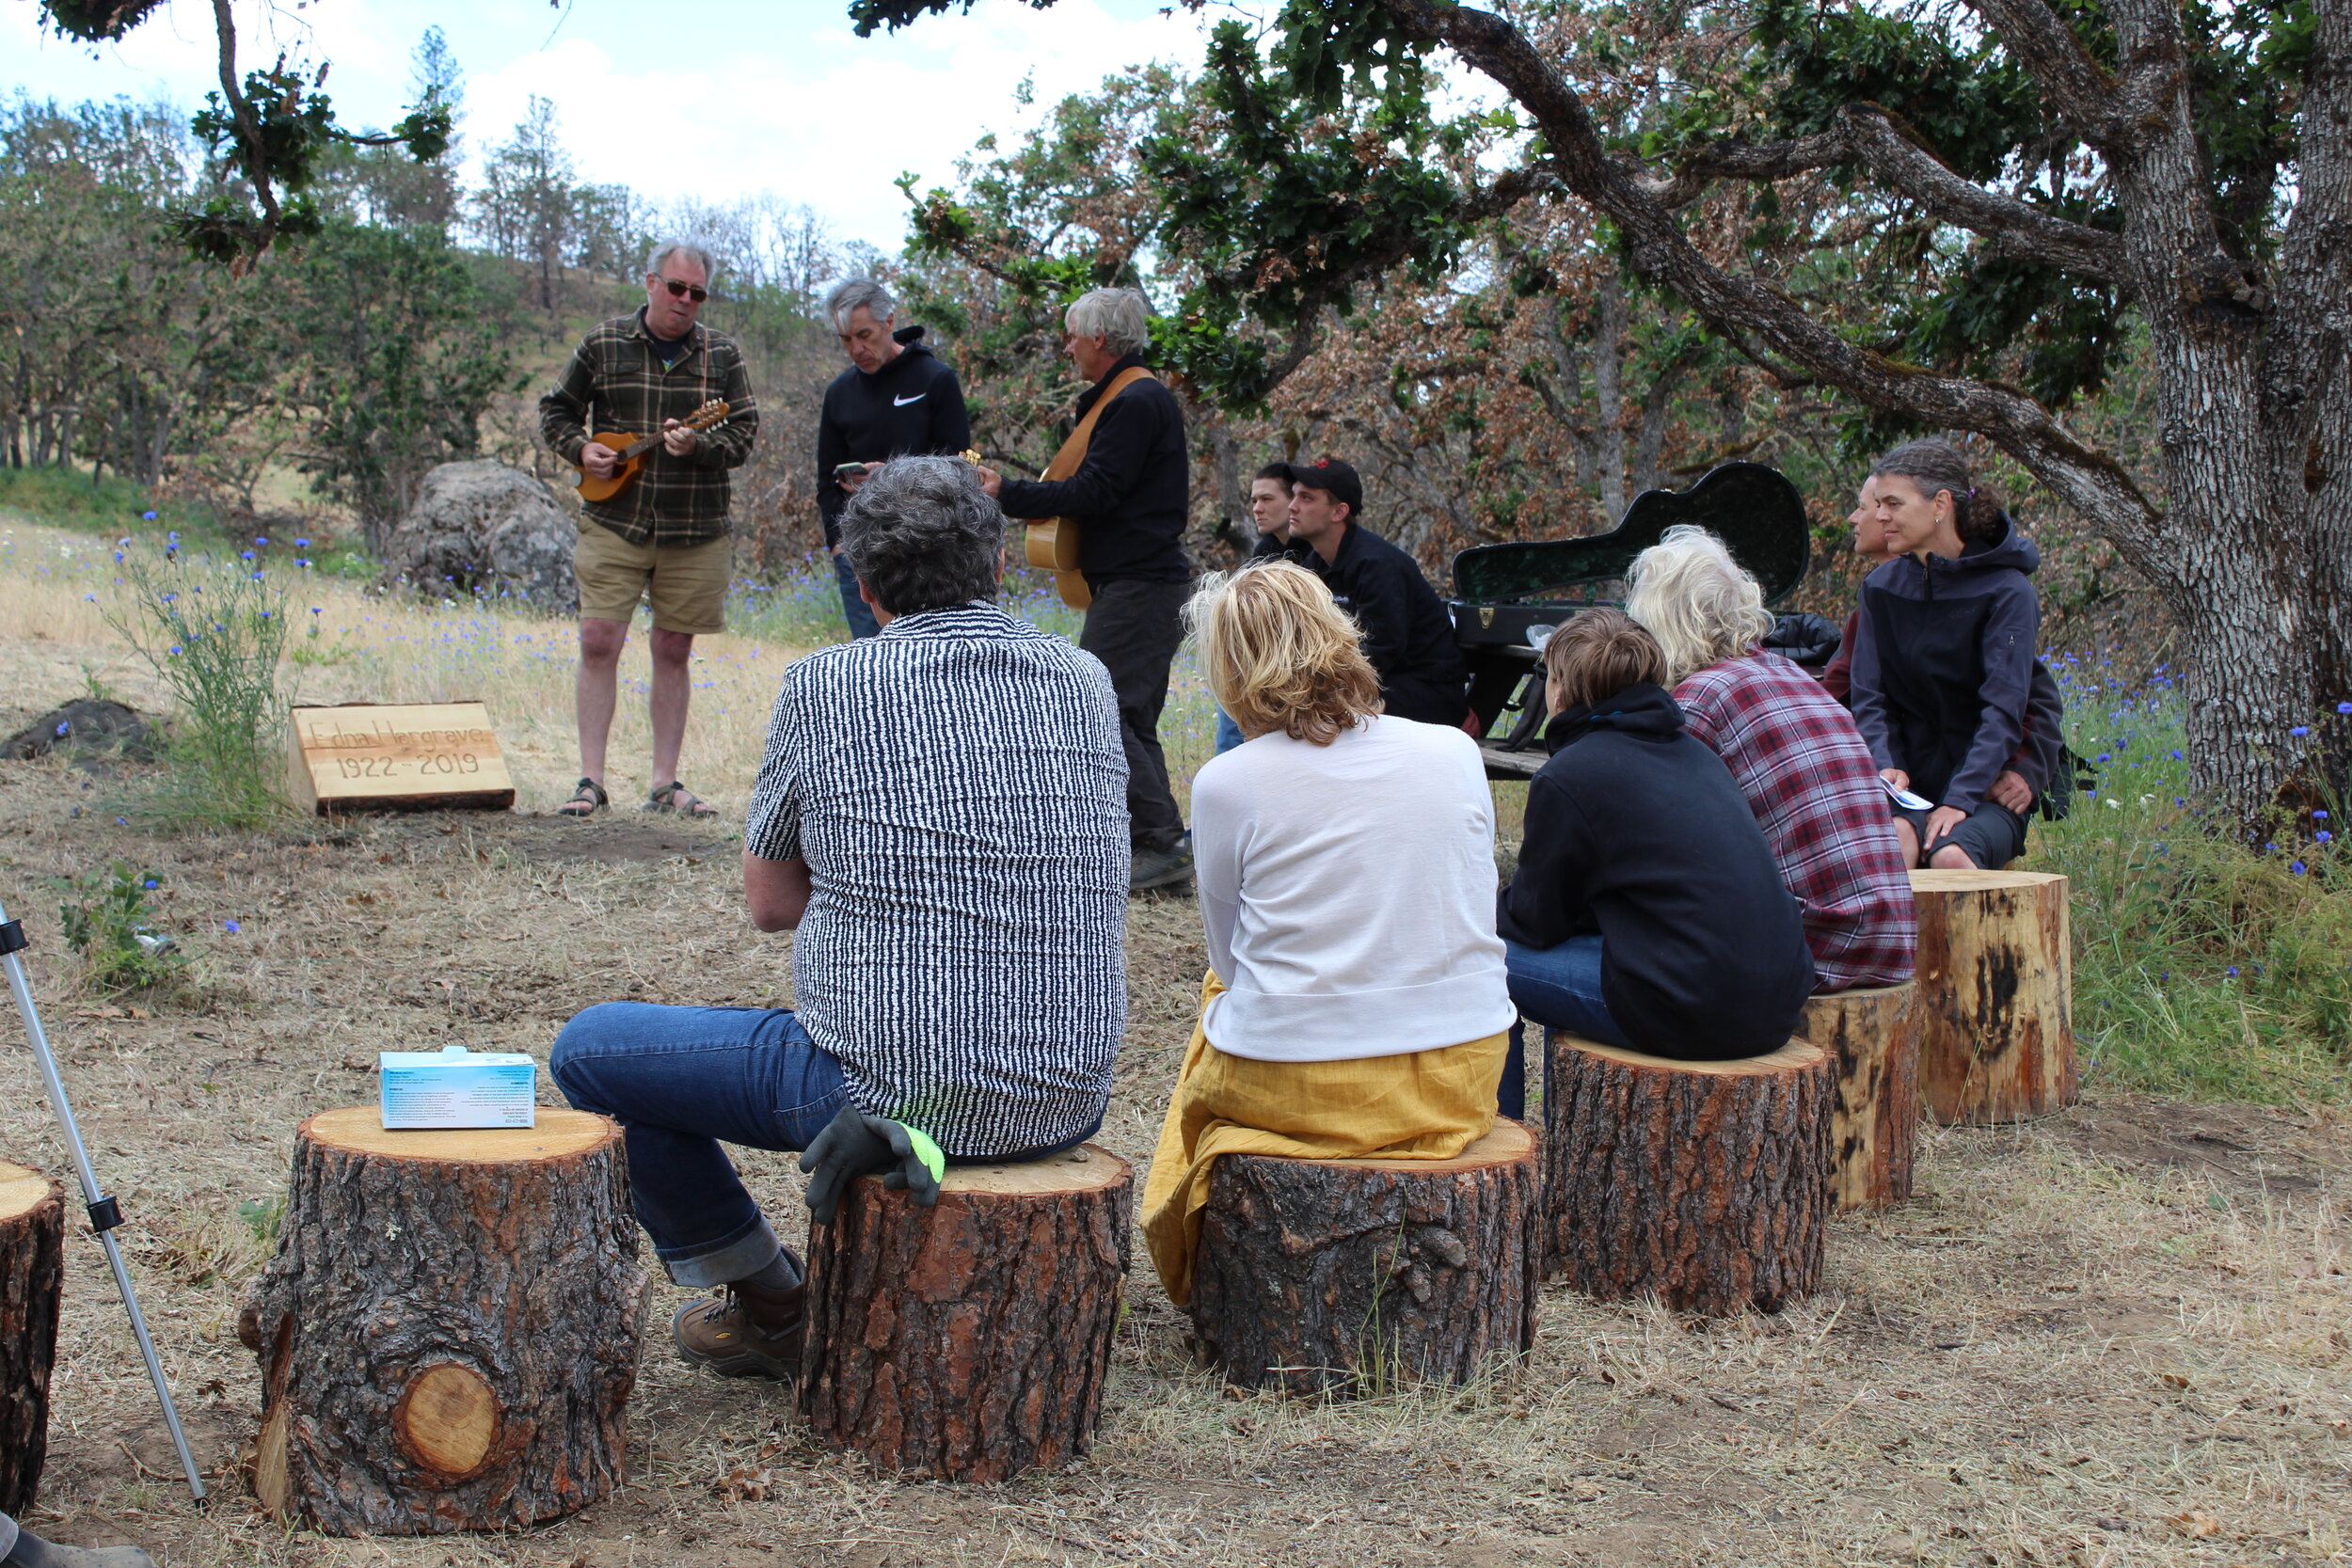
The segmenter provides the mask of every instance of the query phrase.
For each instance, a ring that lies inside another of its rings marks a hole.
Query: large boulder
[[[423,478],[412,508],[395,528],[387,545],[388,572],[422,588],[457,596],[512,597],[554,613],[574,614],[579,605],[573,562],[578,527],[547,484],[532,475],[492,458],[439,465]]]

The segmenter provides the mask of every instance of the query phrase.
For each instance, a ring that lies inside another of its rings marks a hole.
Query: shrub
[[[282,811],[279,737],[285,710],[275,682],[286,635],[285,596],[249,559],[215,560],[190,557],[178,547],[175,534],[158,556],[121,539],[115,553],[121,592],[105,618],[171,689],[177,712],[162,778],[151,787],[144,809],[169,824],[251,828]]]
[[[160,884],[156,875],[115,861],[107,870],[59,885],[79,897],[62,907],[62,926],[69,948],[85,960],[87,979],[94,989],[105,992],[146,989],[173,981],[184,961],[177,947],[154,930],[147,895]]]

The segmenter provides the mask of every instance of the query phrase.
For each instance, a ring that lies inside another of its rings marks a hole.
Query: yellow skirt
[[[1508,1034],[1416,1053],[1335,1061],[1277,1062],[1232,1056],[1210,1045],[1198,1020],[1166,1117],[1143,1200],[1143,1235],[1162,1282],[1176,1306],[1188,1306],[1212,1163],[1221,1154],[1252,1154],[1308,1160],[1361,1158],[1448,1160],[1491,1131]],[[1204,977],[1200,1014],[1225,988],[1213,973]]]

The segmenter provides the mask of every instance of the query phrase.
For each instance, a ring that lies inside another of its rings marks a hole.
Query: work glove
[[[909,1190],[921,1206],[934,1206],[945,1169],[944,1154],[927,1134],[903,1123],[865,1114],[852,1105],[845,1105],[801,1156],[799,1169],[811,1175],[805,1201],[815,1222],[829,1225],[850,1183],[861,1175],[882,1172],[884,1187]]]

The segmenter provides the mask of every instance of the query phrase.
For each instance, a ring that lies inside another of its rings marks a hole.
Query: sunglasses
[[[703,288],[690,285],[676,279],[660,278],[673,297],[690,297],[694,304],[704,303],[708,298],[708,292]]]

